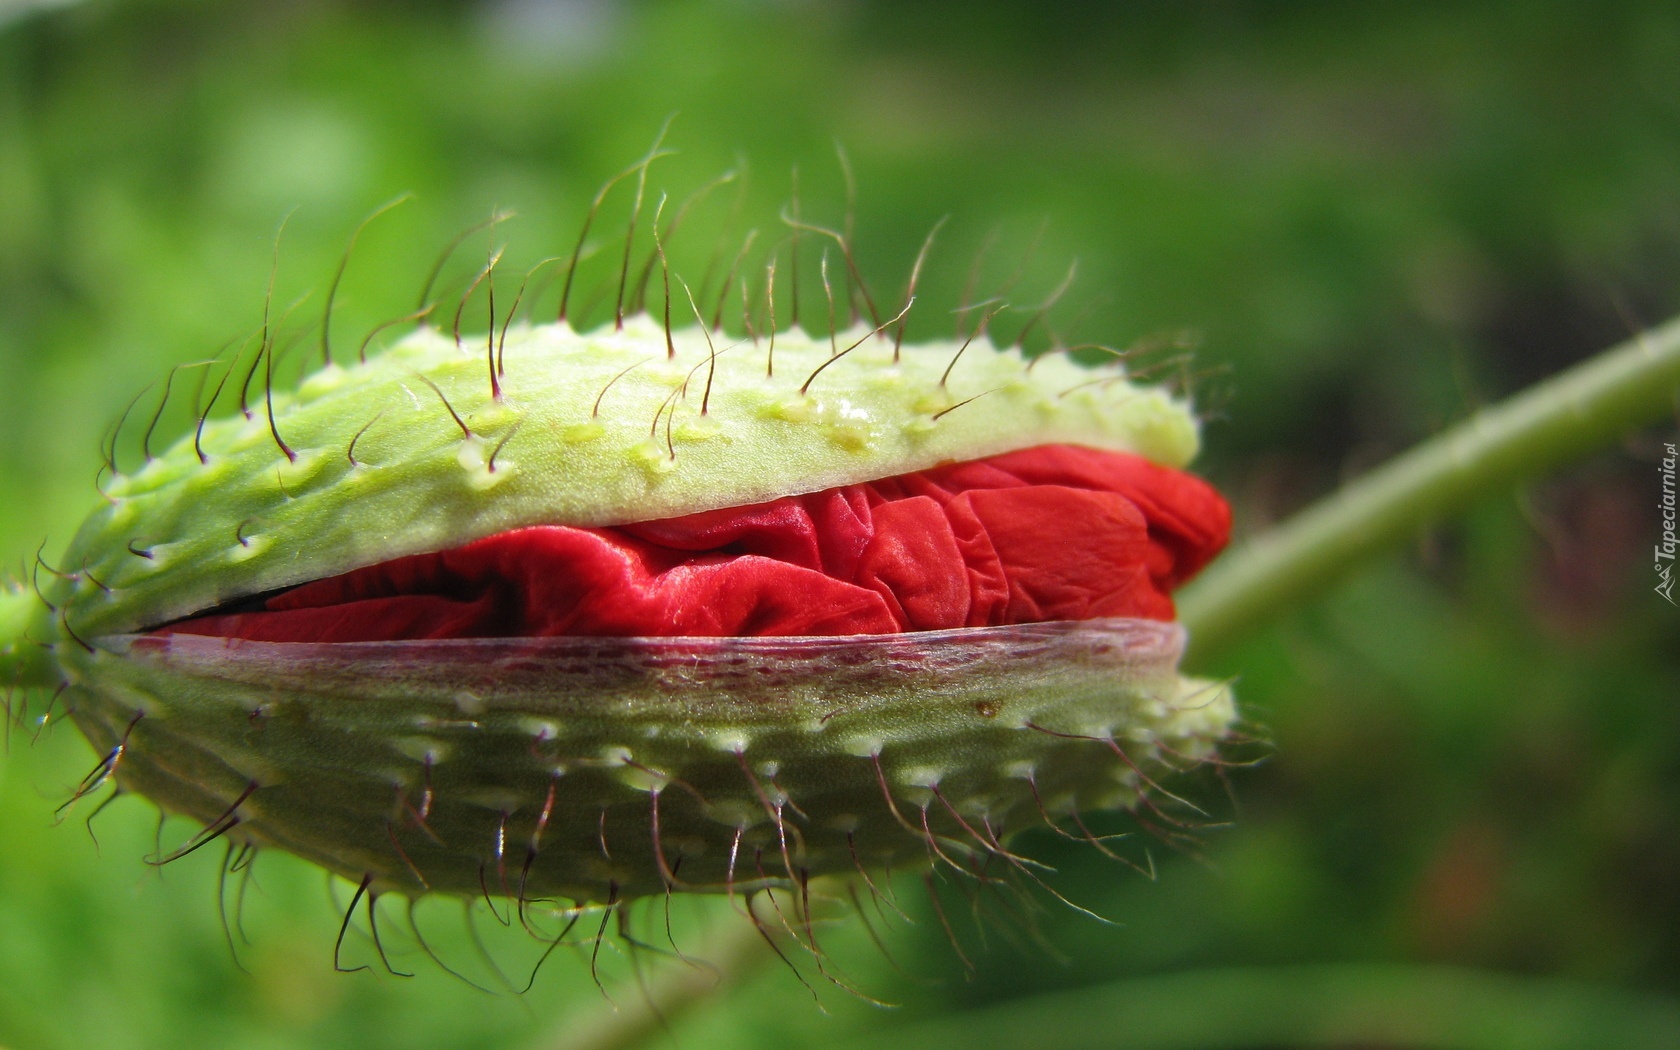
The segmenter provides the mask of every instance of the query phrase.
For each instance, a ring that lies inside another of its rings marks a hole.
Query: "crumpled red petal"
[[[335,642],[474,637],[601,636],[777,636],[874,634],[1107,617],[1174,619],[1171,591],[1223,549],[1231,517],[1224,499],[1201,479],[1131,455],[1065,445],[1049,445],[761,504],[607,528],[540,526],[513,530],[446,551],[405,557],[287,590],[249,610],[202,616],[168,626],[165,631],[270,641]]]

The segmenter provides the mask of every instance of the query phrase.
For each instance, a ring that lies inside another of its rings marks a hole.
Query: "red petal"
[[[1170,590],[1196,572],[1225,545],[1230,509],[1212,488],[1190,475],[1129,455],[1069,446],[1040,447],[758,505],[609,528],[542,526],[512,530],[447,551],[405,557],[292,589],[265,600],[257,611],[208,615],[172,625],[168,631],[276,641],[345,641],[559,635],[660,636],[817,635],[869,634],[1103,617],[1174,618]]]

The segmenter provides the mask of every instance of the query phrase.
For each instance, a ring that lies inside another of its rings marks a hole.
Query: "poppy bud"
[[[0,597],[0,679],[63,683],[60,700],[102,756],[96,775],[206,824],[177,854],[219,837],[302,855],[370,890],[612,902],[671,889],[719,891],[801,883],[811,875],[1007,859],[1010,834],[1090,809],[1150,806],[1158,774],[1209,757],[1235,718],[1226,686],[1181,678],[1170,591],[1224,545],[1230,513],[1211,488],[1180,470],[1197,451],[1197,422],[1182,399],[1130,380],[1119,361],[1093,371],[1055,353],[1031,359],[988,338],[900,345],[886,326],[738,341],[640,316],[584,334],[561,322],[464,339],[422,326],[383,354],[347,368],[333,363],[227,419],[211,419],[130,474],[116,477],[38,592]],[[272,344],[244,378],[272,376]]]

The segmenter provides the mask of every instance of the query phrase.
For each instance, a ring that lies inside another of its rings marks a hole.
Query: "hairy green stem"
[[[1191,633],[1190,661],[1215,652],[1328,586],[1354,566],[1406,540],[1420,528],[1462,509],[1487,493],[1543,473],[1600,448],[1635,429],[1655,423],[1675,410],[1680,384],[1680,319],[1675,319],[1500,403],[1477,411],[1470,418],[1327,497],[1221,559],[1179,596],[1180,619]]]

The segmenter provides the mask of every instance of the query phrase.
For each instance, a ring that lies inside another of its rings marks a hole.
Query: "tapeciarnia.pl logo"
[[[1662,484],[1659,507],[1662,524],[1659,541],[1654,548],[1654,568],[1658,578],[1654,591],[1672,604],[1676,604],[1674,595],[1676,554],[1680,544],[1677,534],[1676,469],[1677,459],[1676,443],[1665,443],[1661,469]]]

